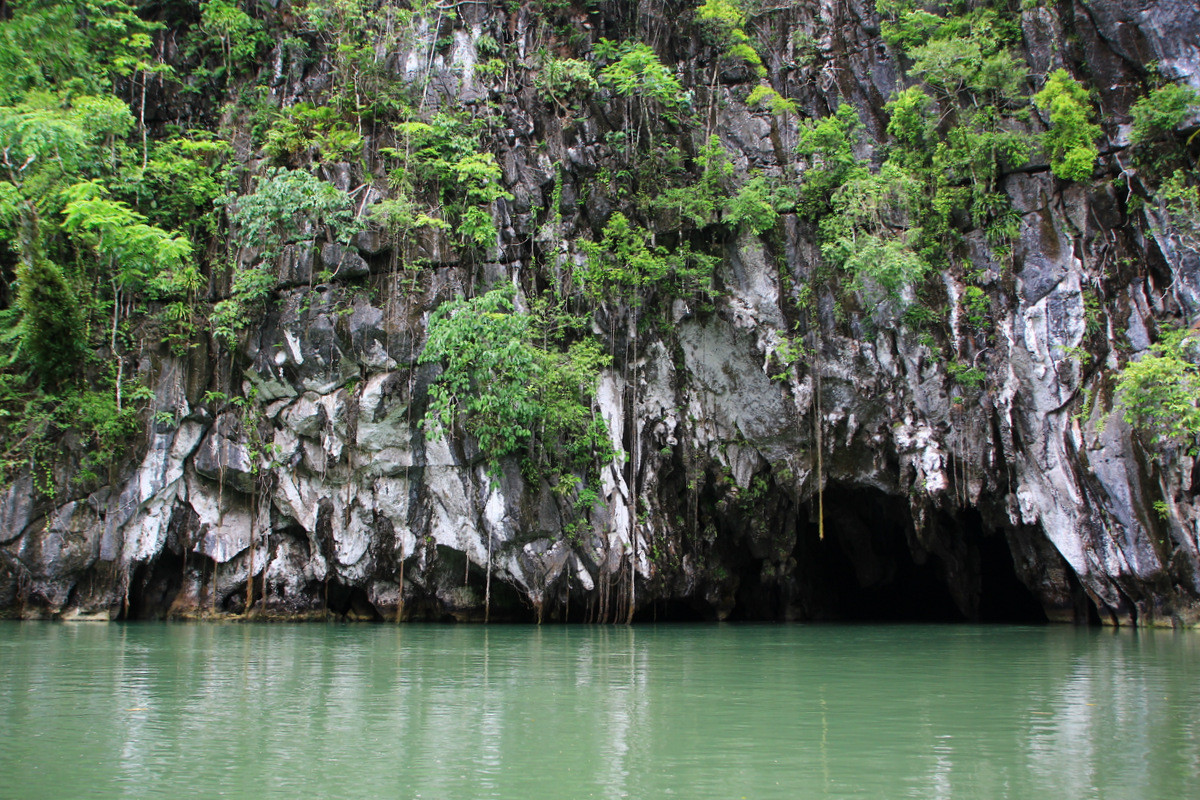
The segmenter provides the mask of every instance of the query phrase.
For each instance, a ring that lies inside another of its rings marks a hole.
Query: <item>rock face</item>
[[[579,259],[563,232],[600,229],[617,201],[587,189],[610,154],[600,131],[621,127],[618,104],[600,94],[575,118],[564,118],[529,87],[508,95],[491,90],[507,127],[497,134],[496,152],[511,199],[495,203],[500,240],[484,264],[462,263],[436,231],[411,244],[430,266],[417,273],[391,268],[391,243],[368,231],[348,246],[291,247],[281,257],[276,301],[226,365],[252,403],[240,407],[204,395],[215,375],[204,353],[156,357],[143,366],[157,390],[152,411],[174,411],[173,423],[155,415],[138,463],[90,494],[49,499],[26,474],[0,493],[0,608],[25,616],[160,616],[243,611],[247,598],[266,615],[302,616],[327,610],[363,618],[623,620],[633,619],[1038,619],[1144,625],[1192,625],[1200,619],[1200,502],[1187,453],[1149,451],[1112,408],[1112,367],[1148,348],[1159,318],[1200,314],[1200,261],[1165,237],[1151,209],[1136,217],[1114,180],[1123,170],[1121,138],[1144,64],[1156,59],[1164,77],[1200,88],[1200,15],[1186,0],[1103,1],[1033,8],[1021,14],[1026,59],[1041,73],[1072,62],[1092,71],[1108,139],[1091,185],[1066,183],[1038,165],[1003,177],[1020,225],[1010,258],[998,260],[979,231],[965,237],[970,261],[986,286],[996,329],[979,334],[952,312],[944,340],[934,343],[883,310],[845,304],[814,276],[822,264],[812,224],[786,214],[772,236],[729,235],[716,278],[722,290],[710,309],[679,299],[656,307],[631,342],[620,324],[600,333],[617,359],[601,376],[596,405],[620,454],[603,469],[600,498],[585,527],[564,531],[570,511],[544,481],[527,479],[516,460],[491,476],[469,437],[431,438],[421,423],[437,367],[419,364],[432,308],[493,280],[527,287],[529,270]],[[812,117],[849,101],[878,141],[884,137],[883,104],[900,84],[871,3],[831,0],[775,13],[774,49],[763,57],[772,81]],[[739,174],[792,175],[796,119],[747,108],[751,75],[722,72],[673,19],[675,4],[642,3],[644,20],[696,102],[711,104],[711,125]],[[396,81],[432,80],[430,92],[482,100],[490,89],[469,77],[483,31],[521,40],[530,13],[480,10],[457,18],[446,58],[395,57]],[[947,348],[987,374],[981,388],[956,385],[942,354]],[[1085,292],[1101,291],[1108,305],[1106,330],[1090,330]],[[792,330],[802,330],[815,345],[798,361],[779,356]],[[967,287],[949,271],[940,279],[951,310]],[[820,56],[798,67],[793,47],[802,33]],[[586,36],[604,21],[594,14],[575,21]],[[797,317],[801,291],[811,285],[810,315]],[[695,149],[707,132],[674,131]],[[1089,368],[1073,355],[1080,347],[1099,355]],[[544,212],[560,179],[556,219]]]

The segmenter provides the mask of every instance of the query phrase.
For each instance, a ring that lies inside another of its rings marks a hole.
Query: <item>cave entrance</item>
[[[1039,602],[1018,577],[1004,533],[987,530],[979,513],[972,509],[952,515],[935,511],[918,536],[907,499],[870,488],[829,484],[824,495],[824,539],[820,538],[813,499],[809,514],[798,515],[792,575],[769,586],[763,584],[761,562],[745,565],[740,583],[739,602],[730,619],[783,619],[864,622],[1043,622],[1047,619]]]
[[[801,618],[854,621],[958,621],[964,619],[942,574],[943,566],[933,554],[922,553],[915,559],[910,544],[915,535],[910,508],[904,499],[871,489],[849,488],[830,484],[824,494],[824,540],[820,536],[817,521],[802,522],[797,538],[796,558],[800,579],[797,610]]]
[[[117,618],[121,620],[162,620],[168,617],[171,607],[182,586],[184,575],[185,557],[174,550],[165,547],[158,557],[147,563],[139,563],[133,571],[128,584],[127,602]]]

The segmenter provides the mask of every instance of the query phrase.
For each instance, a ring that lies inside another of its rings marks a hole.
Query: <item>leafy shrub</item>
[[[1146,97],[1140,99],[1130,108],[1133,119],[1130,142],[1135,145],[1148,144],[1171,136],[1191,115],[1195,114],[1200,106],[1200,93],[1189,87],[1171,83],[1154,90]]]
[[[800,211],[808,217],[815,218],[828,211],[833,193],[853,176],[864,174],[865,168],[854,155],[853,146],[861,127],[857,112],[848,104],[842,104],[834,115],[814,121],[805,121],[799,133],[796,152],[808,160],[809,165],[803,176],[800,198]]]
[[[748,106],[753,107],[765,108],[773,114],[780,115],[788,113],[797,114],[797,106],[794,102],[783,97],[771,87],[761,84],[753,89],[748,97],[746,102]]]
[[[443,370],[431,387],[425,425],[435,435],[443,435],[456,425],[476,439],[493,475],[498,472],[501,459],[525,450],[536,437],[552,470],[588,473],[596,463],[612,460],[612,445],[592,409],[599,370],[609,362],[594,342],[579,342],[562,352],[534,345],[535,318],[514,311],[512,287],[503,287],[469,300],[460,299],[440,305],[430,317],[428,340],[418,363],[441,363]]]
[[[585,263],[577,269],[576,276],[588,296],[595,301],[627,296],[621,289],[636,289],[630,300],[635,306],[643,302],[642,291],[660,289],[671,295],[681,296],[708,290],[717,259],[682,245],[673,251],[653,244],[651,234],[619,212],[614,214],[604,228],[599,243],[583,240],[579,243],[587,257]]]
[[[1181,169],[1176,171],[1161,185],[1158,195],[1160,208],[1165,214],[1168,233],[1183,247],[1194,252],[1200,252],[1200,186],[1195,185],[1193,173]]]
[[[234,150],[229,143],[201,133],[185,137],[173,137],[155,144],[150,154],[138,191],[154,198],[146,213],[152,220],[169,229],[187,229],[195,235],[200,233],[215,234],[218,226],[217,201],[227,193],[230,176],[228,160]]]
[[[946,367],[948,375],[956,382],[963,387],[973,389],[981,388],[986,382],[987,375],[983,369],[971,365],[954,362],[947,362]]]
[[[655,188],[652,194],[644,197],[644,205],[658,220],[667,224],[675,223],[681,227],[687,222],[701,229],[714,222],[716,214],[721,208],[727,194],[724,184],[733,174],[734,170],[727,158],[719,137],[714,134],[701,149],[698,155],[700,174],[694,182]]]
[[[204,37],[205,44],[219,48],[222,55],[222,78],[226,83],[239,72],[248,68],[254,63],[258,52],[269,40],[262,30],[261,23],[250,16],[235,4],[221,0],[205,0],[201,4],[201,15],[198,30]]]
[[[1194,133],[1185,141],[1178,131],[1200,110],[1200,94],[1189,87],[1173,84],[1167,84],[1137,101],[1131,109],[1133,120],[1130,141],[1133,146],[1133,159],[1145,182],[1151,185],[1179,171],[1194,171],[1194,160],[1188,151],[1188,145],[1196,138]]]
[[[746,14],[741,4],[733,0],[707,0],[696,10],[696,18],[704,40],[721,51],[722,56],[744,62],[750,66],[759,77],[764,77],[767,73],[760,56],[750,43],[750,39],[743,29],[746,19]]]
[[[1049,111],[1051,127],[1042,138],[1050,156],[1051,169],[1055,175],[1066,180],[1083,181],[1091,177],[1098,150],[1094,142],[1101,134],[1101,128],[1091,121],[1093,114],[1087,90],[1064,69],[1058,69],[1048,77],[1044,87],[1033,99],[1038,107]]]
[[[235,268],[229,297],[217,303],[211,317],[214,333],[229,342],[250,322],[254,311],[260,308],[274,287],[275,279],[268,266],[285,245],[315,240],[321,232],[345,244],[360,228],[351,199],[345,192],[305,171],[270,168],[256,183],[256,192],[243,196],[228,195],[224,200],[239,251],[234,260]],[[259,259],[256,265],[244,268],[241,264],[241,250],[257,246]]]
[[[931,267],[916,249],[918,231],[913,229],[920,184],[898,166],[888,161],[876,175],[860,170],[835,192],[832,201],[832,212],[820,221],[822,255],[835,265],[847,270],[853,278],[854,288],[894,299],[904,287],[922,280]]]
[[[347,193],[306,171],[271,168],[256,181],[255,192],[246,196],[229,195],[223,200],[235,230],[235,240],[240,247],[258,246],[260,258],[265,260],[277,255],[283,245],[313,239],[320,224],[332,232],[336,240],[346,242],[358,230],[353,203]]]
[[[780,194],[776,186],[764,176],[757,175],[749,179],[725,205],[725,221],[736,227],[751,231],[757,235],[771,229],[778,219],[781,202]]]
[[[591,65],[586,62],[575,59],[548,56],[543,61],[539,72],[535,80],[535,86],[539,96],[542,100],[564,105],[572,98],[584,96],[600,87],[593,74]]]
[[[1152,443],[1193,445],[1200,434],[1200,371],[1195,363],[1198,355],[1196,338],[1190,330],[1165,331],[1160,341],[1152,345],[1149,352],[1136,361],[1131,362],[1122,370],[1116,388],[1116,394],[1126,422],[1148,434]]]
[[[626,97],[635,97],[643,101],[654,101],[669,109],[675,109],[681,104],[683,96],[682,85],[670,70],[662,63],[653,49],[648,45],[636,42],[615,43],[602,38],[595,46],[595,53],[598,59],[612,62],[600,70],[599,83],[612,89],[619,95]]]
[[[317,162],[328,163],[353,160],[361,155],[364,142],[362,136],[345,120],[344,115],[332,106],[314,106],[302,101],[289,108],[273,122],[267,132],[263,148],[276,161],[289,161],[312,151]]]
[[[87,352],[84,321],[77,298],[57,265],[45,258],[35,258],[32,264],[18,269],[18,284],[17,305],[22,315],[17,333],[20,342],[12,356],[33,367],[36,381],[54,387],[68,382],[79,375],[79,368]]]
[[[965,310],[968,323],[976,328],[981,328],[986,324],[990,308],[989,298],[982,288],[975,286],[968,286],[962,294],[962,303]]]
[[[401,161],[401,166],[393,170],[388,180],[403,197],[421,190],[434,192],[442,208],[444,218],[466,245],[480,247],[493,246],[497,233],[492,219],[490,206],[499,199],[513,199],[502,185],[503,173],[493,154],[479,151],[479,128],[454,115],[437,114],[428,123],[411,121],[397,125],[397,133],[408,148],[385,148],[382,152]]]

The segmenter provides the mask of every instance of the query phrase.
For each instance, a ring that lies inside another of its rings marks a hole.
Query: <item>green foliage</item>
[[[502,185],[503,173],[493,154],[480,151],[478,126],[461,117],[436,113],[429,122],[410,121],[397,125],[397,133],[406,148],[384,148],[384,154],[397,159],[401,164],[391,172],[389,181],[402,197],[407,198],[420,189],[435,194],[446,221],[457,233],[461,242],[473,247],[489,247],[495,245],[497,233],[491,214],[491,205],[501,199],[513,199]],[[431,220],[433,215],[423,213],[424,219]]]
[[[911,54],[913,58],[912,73],[948,97],[955,97],[963,91],[969,91],[976,96],[1000,103],[1016,103],[1024,92],[1027,71],[1023,62],[1006,49],[999,49],[989,52],[989,42],[973,38],[950,37],[935,39],[912,49]]]
[[[732,38],[735,31],[740,29],[746,21],[746,15],[741,5],[733,0],[707,0],[696,10],[696,17],[705,39],[712,43],[722,43]]]
[[[588,297],[597,302],[626,294],[621,289],[635,289],[631,301],[636,306],[643,301],[643,291],[658,289],[669,295],[683,296],[694,293],[708,291],[716,259],[694,251],[685,245],[673,251],[653,244],[650,233],[628,219],[623,213],[614,213],[603,230],[600,242],[582,240],[579,244],[587,256],[585,264],[577,270],[576,276]]]
[[[1104,309],[1104,304],[1102,298],[1092,291],[1085,291],[1083,295],[1085,330],[1085,336],[1090,337],[1094,336],[1102,330],[1103,326],[1102,316]]]
[[[260,22],[251,17],[234,3],[223,0],[204,0],[201,4],[201,17],[198,30],[204,38],[204,44],[220,49],[222,57],[222,70],[219,77],[226,83],[239,72],[253,65],[259,52],[269,41],[263,32]]]
[[[80,364],[84,361],[87,351],[84,322],[78,300],[56,264],[44,258],[36,258],[31,265],[22,265],[17,274],[18,284],[17,306],[22,316],[17,330],[18,344],[10,356],[33,368],[36,381],[52,387],[69,382],[73,376],[77,377]]]
[[[498,78],[504,75],[507,70],[508,66],[502,59],[496,58],[492,58],[485,61],[476,63],[474,67],[474,74],[489,78]]]
[[[979,330],[986,325],[990,311],[990,302],[986,293],[982,288],[975,286],[968,286],[964,291],[962,297],[962,303],[968,323]]]
[[[111,176],[121,164],[119,139],[129,133],[134,123],[127,106],[115,97],[79,96],[69,103],[60,95],[38,91],[32,93],[17,105],[0,108],[0,223],[6,223],[0,231],[0,238],[11,242],[29,264],[40,251],[48,233],[53,234],[52,216],[63,206],[62,190],[91,176]]]
[[[1150,187],[1175,173],[1196,168],[1194,160],[1188,151],[1188,145],[1196,138],[1194,133],[1185,140],[1180,131],[1193,115],[1200,113],[1200,94],[1189,87],[1173,84],[1168,84],[1155,90],[1134,104],[1131,110],[1133,120],[1130,141],[1133,146],[1133,160],[1145,183]]]
[[[181,272],[190,261],[192,254],[191,242],[184,236],[170,233],[152,224],[124,203],[107,198],[105,188],[96,182],[84,182],[71,187],[63,193],[69,201],[63,210],[63,227],[91,249],[113,283],[122,289],[144,290],[161,285],[163,280],[170,281],[168,274]]]
[[[270,168],[256,183],[256,192],[243,196],[228,195],[224,201],[234,232],[234,241],[238,247],[229,297],[217,303],[211,316],[214,334],[230,342],[250,322],[255,311],[263,305],[275,283],[269,264],[285,245],[313,241],[323,233],[330,241],[346,243],[361,227],[350,198],[345,192],[305,171]],[[244,268],[240,254],[247,247],[258,247],[258,263]]]
[[[598,59],[612,62],[600,70],[599,83],[624,97],[635,97],[641,102],[653,101],[668,109],[677,109],[683,100],[682,85],[670,70],[661,62],[653,49],[646,44],[635,42],[614,43],[607,39],[601,39],[596,45],[594,51]]]
[[[355,160],[362,156],[363,137],[344,119],[344,115],[332,106],[314,106],[308,103],[300,102],[289,108],[274,121],[267,132],[263,147],[264,151],[278,162],[297,162],[303,157],[309,157],[320,163],[329,163]]]
[[[94,470],[104,468],[111,464],[127,450],[129,442],[139,432],[141,411],[147,401],[153,398],[153,392],[142,386],[131,384],[124,387],[129,398],[138,402],[118,406],[115,392],[107,387],[73,393],[65,398],[64,405],[76,412],[70,420],[63,419],[64,427],[69,426],[78,429],[88,446],[88,452],[81,467],[82,471],[79,480],[95,476]]]
[[[773,228],[781,211],[789,211],[794,205],[795,199],[786,192],[776,183],[761,175],[757,175],[750,178],[725,205],[725,222],[740,229],[752,231],[756,235],[761,234]]]
[[[782,116],[789,113],[794,114],[798,113],[797,106],[794,102],[783,97],[771,87],[761,84],[753,89],[748,97],[746,102],[748,106],[767,109],[773,114]]]
[[[140,4],[131,0],[26,0],[7,4],[5,17],[0,27],[0,63],[4,79],[0,81],[0,105],[14,105],[31,92],[61,89],[77,95],[97,95],[112,89],[114,80],[130,75],[133,67],[147,62],[151,42],[149,34],[162,27],[160,23],[145,21],[136,13]]]
[[[169,232],[155,225],[124,203],[107,198],[105,188],[96,182],[84,182],[66,189],[62,195],[69,201],[63,210],[63,229],[90,252],[113,288],[114,322],[119,315],[121,296],[140,293],[149,298],[168,301],[161,318],[165,326],[164,337],[179,349],[195,329],[189,302],[201,285],[201,276],[194,263],[191,241],[185,235]]]
[[[987,376],[985,371],[975,366],[954,362],[949,362],[945,365],[948,374],[954,381],[965,388],[974,389],[982,388],[986,382]]]
[[[172,230],[181,218],[193,219],[211,211],[211,196],[192,205],[179,198],[198,189],[166,174],[178,154],[150,158],[149,130],[132,112],[122,95],[141,107],[147,83],[170,81],[172,70],[155,60],[152,34],[163,26],[137,16],[142,4],[124,0],[25,1],[6,5],[0,23],[0,241],[5,243],[6,262],[0,265],[0,304],[0,340],[5,344],[0,373],[0,473],[32,467],[39,492],[55,492],[60,433],[71,428],[97,449],[83,461],[81,476],[117,457],[137,428],[141,394],[123,376],[122,350],[134,329],[127,317],[146,318],[149,301],[158,301],[171,312],[161,318],[175,332],[192,320],[191,303],[201,280],[188,236]],[[109,362],[97,359],[89,333],[106,328]],[[170,182],[179,185],[180,194],[146,200],[147,193]]]
[[[600,87],[593,73],[591,65],[581,60],[546,56],[543,60],[535,82],[538,95],[543,101],[552,102],[565,107],[574,99],[584,97]]]
[[[822,254],[830,264],[850,274],[852,290],[864,291],[876,301],[899,298],[904,288],[921,280],[931,267],[920,251],[922,231],[919,224],[925,209],[922,182],[903,166],[904,158],[888,159],[874,175],[854,154],[852,147],[860,124],[855,111],[844,104],[835,115],[804,126],[799,135],[798,152],[810,161],[809,169],[804,172],[799,205],[800,212],[819,221]],[[925,108],[924,94],[909,92],[902,96],[917,109]]]
[[[1151,351],[1128,365],[1121,371],[1116,388],[1116,396],[1126,422],[1148,435],[1152,444],[1194,446],[1200,436],[1200,371],[1195,363],[1198,356],[1196,338],[1190,330],[1165,331],[1160,341],[1151,346]]]
[[[502,459],[538,444],[538,454],[557,481],[567,473],[580,475],[595,474],[598,464],[612,460],[612,447],[604,427],[593,412],[594,394],[599,372],[609,361],[593,340],[583,340],[562,351],[536,346],[537,319],[514,310],[512,291],[508,286],[469,300],[459,299],[442,305],[431,314],[428,339],[418,363],[439,363],[444,368],[430,389],[425,425],[435,435],[444,435],[456,425],[476,439],[493,475],[498,474]]]
[[[1017,232],[1018,219],[998,185],[1002,171],[1026,163],[1032,143],[1019,124],[1027,117],[1028,69],[1011,48],[1022,40],[1018,20],[1006,5],[986,4],[967,10],[956,4],[902,0],[883,0],[878,4],[885,39],[905,52],[911,62],[910,74],[922,82],[897,93],[888,104],[888,134],[894,139],[887,157],[922,185],[913,208],[913,245],[927,263],[942,264],[956,244],[964,221],[984,230],[996,256],[1003,256]]]
[[[699,175],[695,181],[681,185],[655,186],[653,195],[647,199],[644,207],[657,217],[669,224],[673,222],[682,228],[686,222],[700,229],[714,222],[716,215],[726,200],[727,192],[723,184],[733,175],[733,166],[729,162],[719,138],[714,133],[698,153]]]
[[[639,288],[661,282],[671,273],[671,264],[666,249],[652,245],[650,233],[629,220],[624,214],[617,212],[611,217],[603,230],[600,242],[581,241],[581,245],[587,255],[587,261],[579,276],[584,287],[596,300],[602,299],[618,286]]]
[[[853,151],[861,126],[857,113],[849,104],[842,104],[834,115],[817,120],[804,121],[800,129],[796,151],[808,161],[809,167],[804,173],[801,188],[799,209],[803,215],[815,219],[829,211],[832,194],[853,176],[861,175],[866,169],[855,156]]]
[[[1033,98],[1038,107],[1049,111],[1051,128],[1044,136],[1044,144],[1049,152],[1052,172],[1059,178],[1083,182],[1091,177],[1095,160],[1098,154],[1095,141],[1101,134],[1101,128],[1092,121],[1093,113],[1087,90],[1062,68],[1049,75],[1043,89]]]
[[[595,473],[597,464],[603,465],[611,462],[615,454],[602,419],[595,412],[595,391],[601,370],[610,365],[612,359],[593,338],[585,338],[569,345],[566,350],[536,348],[540,368],[534,387],[540,411],[540,443],[544,451],[549,451],[560,472],[562,468],[578,471],[582,474]]]
[[[778,371],[771,375],[772,380],[785,381],[790,375],[790,368],[804,358],[811,357],[812,353],[801,339],[794,339],[788,336],[785,331],[777,331],[778,340],[773,354],[779,366]]]
[[[453,301],[440,306],[430,318],[428,339],[418,363],[442,363],[443,372],[431,387],[426,423],[432,432],[445,434],[458,422],[465,432],[478,439],[481,450],[495,469],[500,459],[517,451],[532,435],[537,421],[538,409],[531,388],[538,367],[536,354],[531,344],[531,318],[514,312],[510,291],[495,290],[477,298]]]
[[[355,216],[353,202],[345,192],[306,171],[270,168],[256,182],[255,192],[248,195],[227,195],[224,201],[234,232],[234,239],[240,248],[257,247],[260,259],[266,260],[276,256],[283,245],[312,240],[320,233],[328,233],[333,241],[347,242],[360,228]]]
[[[1181,169],[1175,171],[1161,186],[1157,196],[1160,208],[1164,213],[1167,231],[1180,246],[1194,252],[1200,252],[1200,187],[1196,182],[1196,176],[1194,172]]]
[[[1148,96],[1138,100],[1130,109],[1133,120],[1130,142],[1135,145],[1147,145],[1169,139],[1175,134],[1177,128],[1200,110],[1200,93],[1189,87],[1172,83],[1152,91]]]
[[[330,83],[323,102],[346,114],[363,119],[383,120],[406,107],[405,83],[397,80],[388,60],[383,54],[411,47],[417,43],[418,30],[423,23],[422,15],[435,5],[425,0],[415,0],[403,8],[391,3],[377,3],[372,0],[307,0],[299,10],[298,16],[306,38],[318,44],[328,60]]]
[[[696,10],[696,18],[705,42],[717,48],[725,58],[747,63],[759,77],[765,77],[767,73],[760,56],[750,43],[750,39],[744,30],[746,14],[741,4],[733,0],[707,0]]]
[[[412,233],[422,228],[441,229],[445,230],[451,227],[445,221],[428,215],[419,205],[402,195],[381,201],[370,208],[368,216],[370,220],[381,227],[391,240],[398,244]]]
[[[827,260],[851,273],[854,288],[876,295],[878,299],[898,297],[903,288],[921,280],[931,268],[928,263],[915,249],[917,232],[913,230],[921,184],[896,165],[888,162],[875,175],[860,169],[834,193],[831,213],[821,220],[822,254]]]
[[[14,385],[14,376],[0,373],[0,436],[6,441],[0,452],[0,484],[6,484],[22,470],[31,470],[36,491],[53,500],[58,492],[56,473],[62,454],[55,441],[61,432],[69,430],[74,432],[87,448],[74,478],[76,483],[85,483],[100,478],[97,472],[115,463],[128,452],[141,427],[140,421],[146,401],[153,398],[153,392],[138,382],[126,380],[123,390],[130,402],[118,407],[111,376],[104,377],[95,388],[80,388],[73,383],[61,386],[51,393],[43,387],[30,391]]]
[[[978,42],[981,55],[986,56],[1002,48],[1018,44],[1021,40],[1021,30],[1018,17],[1009,13],[1003,4],[983,3],[968,11],[959,2],[941,2],[925,0],[877,0],[876,7],[881,19],[881,31],[886,42],[912,55],[919,48],[932,42],[957,40]]]
[[[188,231],[193,237],[216,234],[219,223],[217,203],[228,191],[230,180],[230,166],[228,162],[234,150],[230,144],[200,131],[189,136],[179,136],[155,143],[137,191],[138,199],[147,198],[138,208],[160,226]]]

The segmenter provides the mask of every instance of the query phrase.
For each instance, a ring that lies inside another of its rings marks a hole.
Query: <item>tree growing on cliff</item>
[[[1050,157],[1051,169],[1055,175],[1066,180],[1083,181],[1090,179],[1098,152],[1095,142],[1102,132],[1099,126],[1092,122],[1093,112],[1087,90],[1064,69],[1058,69],[1049,75],[1043,88],[1034,98],[1036,106],[1048,112],[1051,127],[1042,138]]]
[[[1176,445],[1194,447],[1200,439],[1200,369],[1196,362],[1200,357],[1200,344],[1194,332],[1187,330],[1169,330],[1139,359],[1128,364],[1122,371],[1116,387],[1116,393],[1125,421],[1148,435],[1151,443],[1158,445]]]
[[[1129,138],[1134,151],[1134,161],[1151,181],[1173,171],[1195,167],[1195,161],[1188,152],[1188,146],[1196,137],[1196,132],[1184,138],[1184,127],[1200,110],[1200,93],[1188,86],[1170,83],[1152,91],[1133,105],[1130,110],[1133,120]]]
[[[22,266],[18,271],[18,293],[17,306],[21,315],[20,321],[11,338],[16,339],[16,347],[11,350],[10,359],[21,361],[33,367],[35,378],[49,388],[58,388],[79,374],[79,366],[88,354],[84,320],[75,293],[65,279],[58,265],[43,257],[35,257],[31,264]]]
[[[758,52],[753,48],[750,37],[744,31],[747,15],[742,3],[732,0],[706,0],[696,11],[696,18],[703,39],[709,44],[717,49],[721,57],[744,62],[753,70],[756,76],[761,78],[767,76],[767,71]]]
[[[425,424],[432,434],[443,436],[458,426],[476,440],[492,474],[498,474],[503,458],[526,451],[556,484],[575,472],[585,479],[595,475],[594,464],[611,460],[611,442],[592,410],[599,371],[609,360],[591,339],[581,339],[564,348],[541,346],[534,341],[540,322],[532,315],[515,311],[512,287],[505,286],[471,299],[459,299],[440,305],[430,317],[429,336],[418,363],[442,365],[442,372],[431,386]]]

